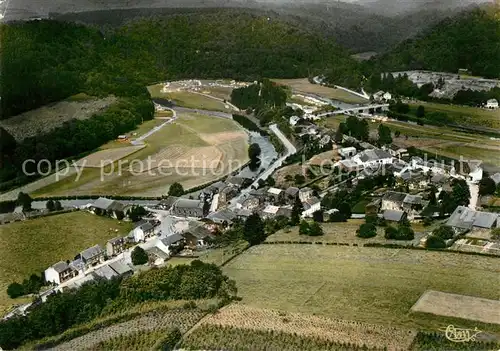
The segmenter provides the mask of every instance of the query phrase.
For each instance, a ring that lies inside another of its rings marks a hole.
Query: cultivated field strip
[[[205,313],[197,310],[171,310],[164,313],[153,313],[128,321],[110,326],[103,329],[97,330],[76,338],[70,341],[57,346],[52,350],[65,351],[86,350],[100,343],[119,336],[125,336],[132,333],[143,332],[149,332],[157,330],[163,330],[176,327],[183,333],[190,329]]]
[[[102,168],[103,166],[107,166],[138,151],[145,147],[145,145],[141,145],[137,146],[128,146],[120,148],[115,148],[103,150],[99,151],[88,156],[78,160],[76,164],[81,167]]]
[[[255,308],[241,304],[234,304],[226,307],[217,313],[206,318],[202,321],[201,325],[214,325],[222,327],[232,327],[245,329],[280,332],[313,338],[320,338],[340,344],[352,344],[374,348],[393,350],[408,350],[417,333],[413,330],[386,327],[350,321],[339,320],[288,312],[284,313],[276,310]]]

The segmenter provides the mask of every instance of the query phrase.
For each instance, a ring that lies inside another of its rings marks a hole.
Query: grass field
[[[21,281],[33,273],[39,274],[51,265],[61,260],[73,259],[80,251],[96,244],[104,245],[108,239],[121,235],[127,234],[132,228],[132,224],[94,215],[84,212],[73,212],[71,213],[52,216],[3,225],[0,228],[0,236],[2,244],[0,248],[0,312],[17,301],[9,299],[6,293],[7,285],[15,281]]]
[[[230,165],[235,165],[238,160],[241,165],[248,161],[247,148],[248,136],[237,123],[229,119],[213,117],[199,114],[179,114],[175,123],[167,125],[145,139],[146,147],[119,161],[123,165],[121,175],[117,164],[100,169],[84,169],[79,180],[75,182],[75,177],[69,177],[35,191],[34,196],[75,195],[90,194],[156,196],[167,193],[169,185],[179,181],[186,189],[207,183],[228,174]],[[171,168],[158,170],[160,160],[168,160],[172,163],[162,163],[163,166],[175,165],[173,161],[185,161],[177,169]],[[210,161],[219,162],[215,172],[209,171]],[[204,159],[208,160],[207,167],[199,167]],[[133,160],[142,161],[142,173],[139,163]],[[190,155],[194,156],[193,160],[185,158]],[[179,155],[179,149],[185,150]],[[148,157],[152,161],[148,165]],[[103,171],[104,177],[100,178]],[[152,168],[152,172],[146,171]]]
[[[157,84],[159,85],[149,86],[148,89],[153,99],[154,98],[160,98],[172,100],[177,106],[196,109],[200,109],[217,111],[221,111],[223,112],[228,111],[224,103],[216,99],[200,94],[194,92],[186,91],[182,91],[162,92],[163,84]]]
[[[490,110],[472,107],[433,103],[420,102],[417,104],[411,104],[411,112],[414,113],[419,105],[423,105],[425,109],[426,113],[435,112],[445,112],[453,121],[453,122],[461,125],[476,126],[481,126],[491,128],[500,129],[500,110]]]
[[[328,98],[348,103],[361,104],[366,103],[369,101],[356,95],[350,93],[344,90],[331,88],[323,86],[316,84],[311,84],[306,77],[302,79],[271,79],[275,82],[281,84],[290,86],[294,92],[298,92],[316,94]]]
[[[402,244],[410,244],[412,241],[398,241],[388,240],[384,238],[384,227],[377,227],[377,236],[369,239],[358,238],[356,235],[356,231],[365,220],[363,219],[349,219],[348,222],[322,223],[321,226],[324,232],[324,236],[314,237],[299,235],[299,229],[297,226],[286,229],[283,229],[269,236],[266,240],[267,242],[288,241],[322,242],[325,243],[345,243],[362,245],[366,243],[389,243],[394,242]],[[423,225],[418,223],[412,223],[412,229],[417,233],[432,230],[433,226],[427,227],[423,227]],[[414,242],[418,241],[417,238]]]
[[[425,251],[314,245],[287,245],[255,245],[224,267],[224,272],[235,280],[243,303],[256,307],[314,314],[335,318],[391,326],[399,326],[434,330],[447,325],[450,319],[419,313],[410,313],[410,309],[423,293],[428,289],[493,299],[500,298],[500,286],[498,260],[494,258]],[[500,334],[500,328],[486,324],[487,329]],[[465,320],[455,326],[468,325]]]

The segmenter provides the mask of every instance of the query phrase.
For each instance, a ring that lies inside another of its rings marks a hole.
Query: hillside
[[[404,42],[386,54],[376,59],[376,65],[383,70],[423,69],[436,71],[457,72],[459,68],[469,69],[475,75],[491,78],[500,77],[500,22],[498,18],[499,8],[490,8],[476,9],[470,12],[463,13],[453,18],[446,19],[417,37]]]

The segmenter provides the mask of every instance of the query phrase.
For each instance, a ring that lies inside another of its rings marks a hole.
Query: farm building
[[[384,194],[384,195],[382,199],[382,203],[381,208],[382,211],[389,210],[401,210],[403,206],[403,202],[405,199],[407,195],[406,193],[397,192],[393,191],[389,191]]]
[[[304,217],[308,217],[312,216],[313,213],[320,210],[321,208],[321,202],[319,198],[315,197],[310,197],[303,201],[304,212],[303,210],[302,215]]]
[[[102,215],[107,215],[113,218],[117,219],[121,219],[125,217],[125,213],[129,206],[123,204],[114,200],[109,199],[101,197],[101,198],[97,199],[94,203],[90,205],[90,211],[95,214]]]
[[[486,108],[491,109],[495,109],[499,108],[499,102],[495,99],[489,99],[486,104]]]
[[[135,242],[142,242],[151,237],[154,236],[154,227],[152,223],[147,221],[143,222],[145,223],[139,223],[129,234],[129,238],[130,238]]]
[[[233,221],[236,217],[235,213],[229,209],[224,209],[219,211],[211,213],[206,217],[206,219],[216,224],[218,224],[226,226],[232,225]]]
[[[385,210],[383,213],[383,218],[387,221],[392,222],[396,222],[398,223],[402,221],[406,218],[406,214],[404,211],[392,210]]]
[[[449,218],[446,224],[451,227],[457,232],[464,232],[476,228],[490,229],[494,228],[498,225],[499,217],[499,213],[494,213],[478,211],[473,210],[467,207],[462,206],[458,206]]]

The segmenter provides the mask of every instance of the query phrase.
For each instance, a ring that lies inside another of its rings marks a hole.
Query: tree
[[[321,210],[320,210],[313,212],[313,215],[312,215],[314,222],[320,222],[320,223],[324,221],[323,211]]]
[[[424,106],[420,105],[417,108],[416,112],[416,116],[419,118],[421,118],[425,116],[425,110]]]
[[[479,184],[479,195],[481,196],[494,194],[496,190],[496,185],[494,180],[489,177],[484,177],[486,178],[482,178]]]
[[[463,206],[468,206],[470,201],[470,196],[471,198],[469,187],[467,183],[464,179],[454,179],[453,183],[452,184],[452,190],[451,197],[452,201],[456,204],[455,208],[460,205]]]
[[[439,237],[445,240],[452,239],[454,235],[455,234],[453,228],[449,226],[443,225],[433,230],[432,235]]]
[[[305,181],[305,177],[301,174],[296,174],[294,178],[295,182],[296,185],[300,185],[304,183]]]
[[[316,222],[312,222],[309,226],[309,236],[319,236],[323,235],[323,230],[320,224]]]
[[[51,199],[49,199],[46,204],[46,208],[49,212],[53,212],[55,209],[55,204],[53,200]]]
[[[377,229],[374,223],[363,223],[357,231],[357,236],[363,238],[368,238],[375,237],[377,234]]]
[[[181,184],[177,182],[174,182],[170,187],[168,193],[169,196],[173,196],[178,197],[183,195],[184,194],[184,190]]]
[[[425,244],[426,248],[445,248],[446,246],[446,244],[443,238],[437,236],[431,235],[429,236],[428,236]]]
[[[342,202],[338,207],[339,212],[345,219],[346,220],[352,217],[352,211],[350,206],[349,203],[346,202]]]
[[[18,195],[17,202],[18,206],[22,206],[23,212],[28,212],[32,210],[32,199],[28,194],[21,192]]]
[[[9,297],[14,299],[15,298],[25,295],[24,289],[23,285],[20,284],[16,282],[12,283],[7,287],[7,293]]]
[[[147,263],[149,258],[148,259],[148,255],[145,251],[145,250],[138,246],[136,246],[133,250],[131,254],[132,263],[135,265],[142,265]]]
[[[309,224],[306,220],[302,220],[301,222],[300,220],[299,230],[299,234],[302,235],[309,235],[309,232],[310,228]]]
[[[243,236],[245,240],[249,242],[250,245],[256,245],[262,243],[266,239],[265,228],[261,218],[258,214],[251,214],[245,222],[243,230]]]
[[[133,222],[137,222],[141,220],[147,213],[146,209],[143,207],[138,205],[134,205],[128,212],[127,214],[131,221],[132,220]]]
[[[396,130],[395,133],[395,137],[398,138],[400,137],[401,133],[399,130]]]
[[[59,200],[55,200],[57,201],[54,201],[54,205],[55,211],[61,211],[63,208],[60,201]]]
[[[390,128],[382,124],[380,124],[378,128],[378,141],[380,145],[387,145],[392,143],[392,137]]]
[[[272,186],[270,187],[275,186],[276,182],[274,178],[271,176],[269,176],[266,181],[267,181],[267,185]]]
[[[343,140],[343,130],[342,130],[339,125],[339,129],[338,127],[335,134],[334,140],[336,144],[341,144]]]
[[[398,235],[398,229],[395,227],[391,226],[387,226],[385,229],[385,235],[384,235],[386,239],[396,239],[396,238]]]
[[[291,214],[291,219],[290,221],[291,225],[295,225],[299,224],[302,213],[304,210],[303,204],[302,203],[299,198],[300,197],[296,197],[294,203]]]
[[[250,145],[248,149],[248,154],[250,161],[254,163],[258,163],[260,155],[261,155],[261,149],[259,145],[260,144],[254,143]]]

